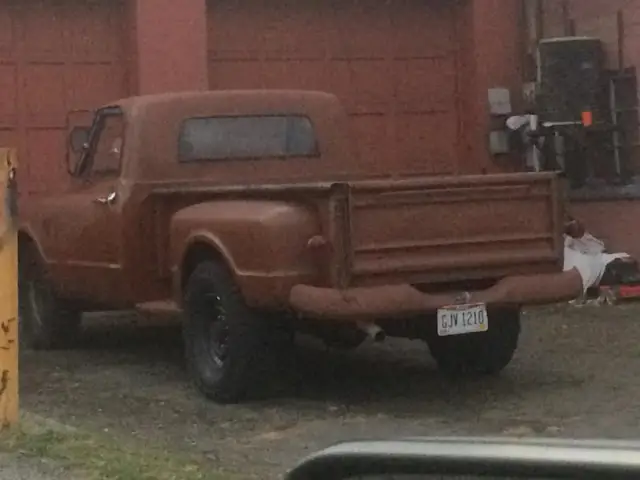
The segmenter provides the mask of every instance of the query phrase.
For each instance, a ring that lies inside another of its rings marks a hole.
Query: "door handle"
[[[107,195],[107,196],[103,197],[99,197],[94,200],[95,203],[103,205],[112,205],[115,201],[117,197],[117,193],[116,192],[112,192]]]

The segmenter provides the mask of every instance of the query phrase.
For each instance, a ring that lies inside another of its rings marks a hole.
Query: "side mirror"
[[[640,478],[640,443],[627,441],[587,441],[552,439],[463,438],[414,438],[401,440],[350,442],[330,447],[306,458],[288,473],[284,480],[460,480],[475,480],[490,479],[494,480],[535,479],[543,480],[622,479],[628,480]]]
[[[67,155],[67,172],[74,177],[76,170],[77,164],[88,147],[90,132],[90,127],[74,127],[69,135],[69,151]]]
[[[89,140],[90,127],[74,127],[69,136],[69,145],[72,152],[78,154],[83,152],[87,148]]]

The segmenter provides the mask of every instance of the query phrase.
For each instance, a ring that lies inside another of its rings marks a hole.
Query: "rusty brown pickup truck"
[[[82,312],[136,308],[144,312],[175,311],[181,313],[188,366],[195,383],[207,396],[221,402],[238,401],[255,392],[276,351],[290,344],[295,330],[314,334],[333,347],[354,348],[368,338],[381,340],[387,335],[425,340],[440,367],[447,372],[497,373],[511,361],[520,333],[520,310],[523,305],[554,302],[575,297],[582,287],[575,275],[563,273],[563,198],[560,180],[551,172],[468,176],[370,176],[352,154],[346,113],[336,97],[320,92],[284,91],[221,91],[166,94],[125,99],[99,109],[90,128],[72,130],[69,143],[72,184],[66,192],[28,202],[23,211],[20,235],[20,308],[23,337],[33,348],[52,348],[67,344],[77,334]]]

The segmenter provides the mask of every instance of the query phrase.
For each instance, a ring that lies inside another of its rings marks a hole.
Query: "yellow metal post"
[[[0,429],[13,425],[18,421],[18,249],[17,226],[17,201],[16,178],[17,157],[15,149],[0,149],[0,214]]]

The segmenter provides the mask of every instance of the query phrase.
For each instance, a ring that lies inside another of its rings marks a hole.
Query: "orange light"
[[[582,122],[585,127],[589,127],[593,125],[593,113],[590,111],[586,111],[582,112]]]

